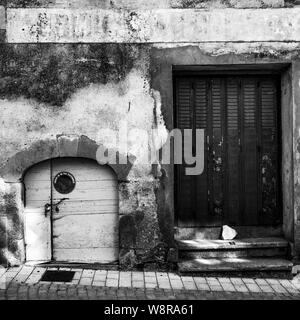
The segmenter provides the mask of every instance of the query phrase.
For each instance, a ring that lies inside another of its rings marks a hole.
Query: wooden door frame
[[[244,70],[241,65],[227,66],[205,65],[191,66],[173,66],[172,74],[173,88],[173,128],[177,128],[178,113],[177,106],[177,95],[176,88],[177,90],[176,82],[178,78],[191,77],[212,77],[225,78],[229,76],[246,77],[248,76],[253,77],[257,76],[259,78],[264,76],[268,77],[273,76],[277,78],[276,82],[277,92],[277,104],[278,112],[276,113],[277,143],[277,155],[276,159],[278,172],[277,173],[278,184],[277,188],[278,196],[278,210],[280,213],[280,225],[283,225],[283,212],[282,167],[283,166],[282,159],[282,119],[281,114],[282,110],[281,91],[280,84],[283,72],[287,70],[290,65],[288,64],[270,64],[263,67],[260,65],[249,65]],[[178,183],[179,165],[174,165],[174,226],[177,228],[181,228],[178,223]],[[205,226],[200,227],[197,226],[188,228],[205,228]]]

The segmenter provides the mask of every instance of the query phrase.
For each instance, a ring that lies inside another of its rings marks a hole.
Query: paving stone
[[[171,285],[169,281],[158,281],[158,287],[162,289],[171,289]]]
[[[180,278],[178,279],[180,280],[174,279],[170,279],[171,287],[174,289],[184,289],[184,286]]]
[[[280,285],[279,281],[276,279],[264,279],[270,284]]]
[[[243,280],[240,278],[230,278],[230,279],[233,284],[242,285],[244,284]]]
[[[287,293],[287,292],[283,286],[282,287],[279,283],[277,284],[271,284],[271,286],[276,293]]]
[[[144,274],[144,276],[155,277],[156,277],[156,273],[153,271],[145,271]]]
[[[274,291],[271,286],[267,285],[261,285],[259,286],[262,292],[269,293],[273,293]]]
[[[221,284],[221,285],[224,291],[234,291],[232,292],[236,291],[233,284],[226,282],[221,282],[220,280]]]
[[[80,285],[90,285],[92,284],[92,280],[94,279],[90,278],[86,278],[82,277],[79,282]]]
[[[104,287],[105,285],[105,281],[93,281],[93,283],[92,284],[96,286],[100,286]]]
[[[216,279],[221,283],[231,283],[230,278],[226,278],[220,277]]]
[[[107,278],[106,282],[106,286],[109,287],[118,287],[118,279],[111,279]]]
[[[82,275],[82,272],[79,271],[75,272],[75,273],[73,277],[73,280],[78,279],[80,279]]]
[[[234,286],[236,290],[236,291],[241,292],[249,292],[248,288],[243,284],[234,284]]]
[[[279,282],[282,286],[287,287],[292,286],[293,288],[293,285],[291,281],[284,279],[279,279]]]
[[[207,277],[206,279],[208,283],[209,284],[216,285],[220,285],[220,284],[217,278],[213,278]]]
[[[255,279],[255,283],[259,285],[267,286],[268,284],[266,280],[264,279]]]
[[[156,277],[145,277],[144,279],[146,283],[157,283],[157,281]],[[179,278],[178,278],[179,281],[181,279]],[[176,280],[177,280],[177,279],[173,279]]]
[[[82,277],[85,278],[93,278],[95,273],[95,270],[91,270],[85,269],[82,271]]]
[[[253,283],[245,283],[250,292],[261,292],[261,290],[257,284]]]
[[[182,281],[188,281],[186,282],[190,281],[193,282],[194,280],[192,276],[183,276],[181,277]]]
[[[107,279],[118,279],[119,277],[119,273],[114,272],[109,270],[107,274]]]
[[[200,290],[210,291],[210,286],[209,288],[208,284],[204,283],[200,283],[196,282],[196,285],[199,291]]]
[[[207,284],[207,282],[206,278],[202,277],[194,277],[194,280],[196,284],[199,283]]]
[[[131,279],[119,279],[119,287],[131,287]]]
[[[144,285],[144,281],[133,280],[132,282],[132,286],[136,288],[144,288],[145,284]]]
[[[213,291],[223,291],[223,289],[221,285],[213,285],[209,284],[210,290]]]
[[[243,282],[246,284],[255,284],[255,280],[250,278],[243,278]]]
[[[196,285],[194,281],[183,281],[184,288],[188,290],[195,290],[197,289]]]

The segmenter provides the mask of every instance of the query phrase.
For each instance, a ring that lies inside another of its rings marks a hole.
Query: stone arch
[[[79,136],[75,135],[59,135],[54,139],[46,139],[35,142],[29,147],[17,153],[12,157],[8,159],[6,163],[0,169],[0,176],[7,182],[13,183],[22,181],[24,173],[32,166],[40,162],[50,159],[62,157],[73,157],[86,158],[96,160],[96,153],[100,145],[93,140],[83,135]],[[119,154],[116,150],[117,160],[117,164],[106,164],[111,167],[115,173],[119,182],[127,181],[127,177],[134,161],[135,157],[131,155],[127,156],[127,164],[118,164]]]

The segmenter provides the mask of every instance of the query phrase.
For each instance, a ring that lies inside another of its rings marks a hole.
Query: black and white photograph
[[[18,300],[97,300],[99,317],[147,318],[160,316],[201,319],[201,303],[220,300],[300,300],[300,1],[293,0],[0,0],[0,301]]]

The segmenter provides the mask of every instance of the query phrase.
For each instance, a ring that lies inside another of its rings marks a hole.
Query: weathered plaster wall
[[[14,166],[13,172],[17,171],[19,165],[23,171],[25,164],[31,165],[32,153],[37,154],[35,159],[41,161],[48,157],[63,156],[60,151],[56,151],[56,140],[60,141],[60,136],[66,136],[72,139],[83,135],[94,141],[107,147],[121,149],[106,134],[107,129],[119,131],[121,121],[126,123],[128,130],[128,153],[137,158],[124,182],[120,181],[120,224],[125,228],[121,230],[121,262],[129,266],[140,263],[151,263],[156,255],[165,256],[168,251],[158,223],[156,197],[157,181],[152,172],[152,165],[140,161],[148,151],[152,142],[146,143],[141,139],[139,129],[146,131],[151,138],[151,129],[165,127],[160,112],[160,94],[150,88],[149,60],[149,48],[139,45],[7,45],[1,49],[0,112],[1,132],[0,147],[0,166],[6,182],[15,182],[13,176],[4,174]],[[10,197],[12,191],[2,179],[1,190],[3,198]],[[133,228],[139,232],[130,232],[134,237],[128,239],[122,236],[127,227]],[[13,161],[22,161],[6,164],[18,151],[27,150]],[[2,216],[9,216],[11,211],[4,209],[8,206],[6,202],[1,208]],[[6,256],[9,263],[15,263],[16,259]],[[18,214],[22,217],[22,207],[16,207]],[[19,257],[23,249],[20,244],[17,254]],[[38,144],[34,150],[29,149]],[[16,175],[16,181],[21,176]],[[11,234],[9,229],[6,236]],[[53,145],[52,150],[48,150]]]
[[[237,44],[222,43],[218,44],[188,44],[126,45],[45,45],[6,45],[2,52],[1,111],[1,134],[0,149],[5,151],[0,154],[1,165],[18,151],[28,148],[36,142],[56,139],[58,135],[75,136],[84,135],[100,144],[115,148],[115,144],[102,135],[101,129],[111,128],[118,131],[120,120],[126,120],[128,128],[159,129],[157,148],[164,142],[165,133],[173,128],[173,106],[172,65],[209,65],[289,63],[299,56],[298,44],[267,43]],[[134,133],[130,141],[129,152],[138,158],[128,176],[128,181],[120,183],[120,258],[122,265],[130,267],[145,263],[150,266],[155,262],[176,259],[173,236],[174,224],[173,165],[164,165],[160,168],[139,163],[139,158],[143,157],[142,144]],[[288,173],[283,174],[287,204],[291,203],[292,181]],[[293,220],[288,218],[284,227],[287,237],[293,241]],[[283,84],[289,92],[284,100],[285,107],[290,111],[291,88],[285,80]],[[292,170],[288,145],[285,144],[285,170]],[[289,123],[292,112],[283,112],[285,127],[290,128]],[[19,238],[15,238],[19,247],[14,257],[22,257],[23,248]],[[7,261],[14,263],[18,260],[12,256]],[[22,205],[18,212],[22,219]],[[285,140],[290,142],[291,136],[287,135]],[[119,61],[125,61],[122,65],[118,65]],[[8,216],[5,212],[1,216]],[[79,82],[76,76],[81,77]],[[285,77],[290,77],[288,72]]]

